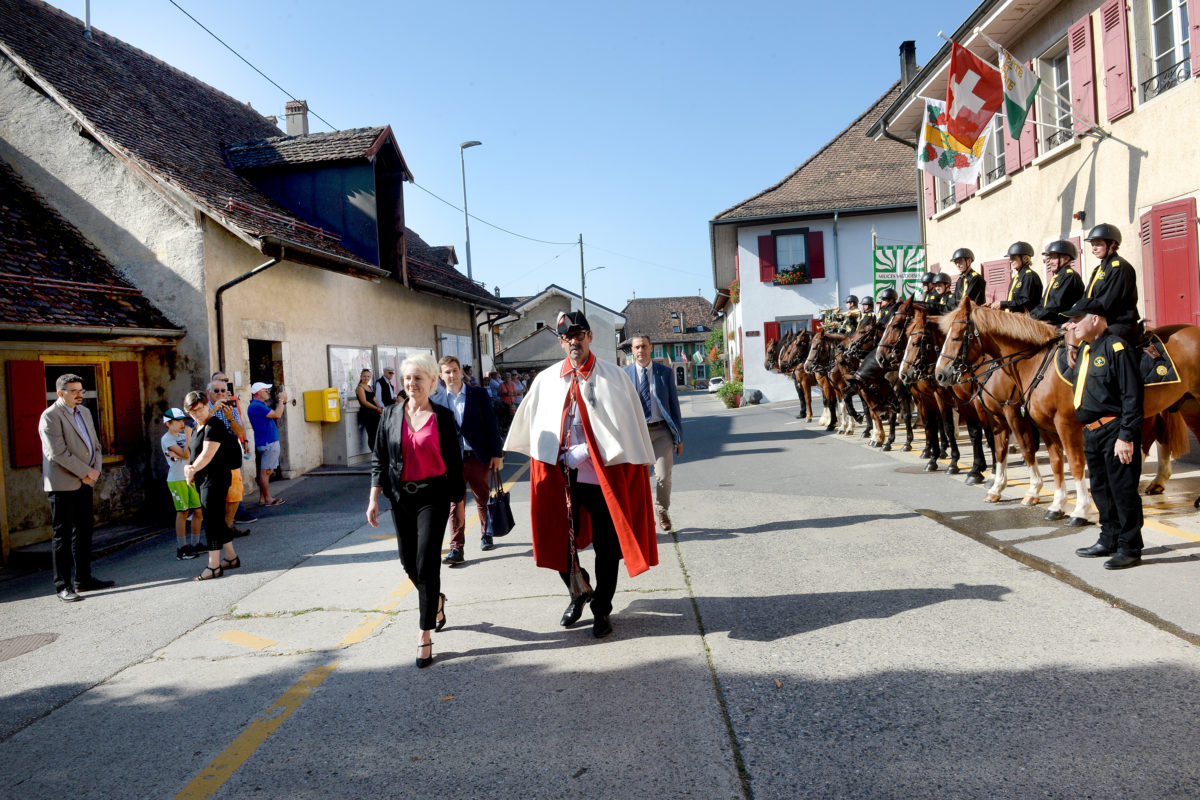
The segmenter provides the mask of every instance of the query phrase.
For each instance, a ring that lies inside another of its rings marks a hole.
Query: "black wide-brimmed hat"
[[[591,331],[590,326],[585,316],[582,312],[563,312],[558,315],[556,331],[558,335],[562,336],[574,331]]]
[[[1063,312],[1064,316],[1073,319],[1084,316],[1088,314],[1093,314],[1107,319],[1107,314],[1103,306],[1096,298],[1083,297],[1076,304],[1069,309]]]

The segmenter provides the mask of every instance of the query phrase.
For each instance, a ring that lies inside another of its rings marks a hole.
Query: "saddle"
[[[1177,369],[1160,337],[1152,332],[1146,332],[1136,346],[1140,353],[1140,368],[1144,386],[1175,383],[1180,381]],[[1055,358],[1055,368],[1059,378],[1069,385],[1073,385],[1077,369],[1068,366],[1066,348],[1060,345]]]

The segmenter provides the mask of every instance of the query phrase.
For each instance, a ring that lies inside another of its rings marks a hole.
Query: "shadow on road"
[[[681,528],[676,531],[679,541],[696,540],[715,540],[733,538],[740,535],[766,533],[781,531],[798,531],[808,529],[823,529],[852,526],[879,520],[913,519],[921,515],[914,512],[887,514],[870,514],[817,518],[806,518],[786,520],[779,520],[738,528]]]

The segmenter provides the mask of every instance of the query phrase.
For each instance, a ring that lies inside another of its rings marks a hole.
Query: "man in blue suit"
[[[659,527],[665,531],[673,530],[669,513],[672,470],[675,456],[683,454],[682,420],[673,372],[670,367],[651,361],[652,342],[646,334],[636,334],[631,341],[634,363],[626,365],[625,369],[638,391],[646,418],[655,456],[654,474],[655,486],[655,508]]]
[[[440,377],[445,386],[430,399],[453,411],[460,431],[463,451],[463,476],[474,497],[482,529],[481,550],[488,551],[494,546],[492,537],[487,529],[487,504],[490,492],[488,480],[490,471],[499,471],[503,464],[503,451],[497,423],[488,390],[481,387],[469,386],[464,383],[460,363],[456,357],[448,355],[439,360]],[[449,552],[443,563],[453,566],[465,562],[465,499],[454,504],[451,515],[452,532]]]

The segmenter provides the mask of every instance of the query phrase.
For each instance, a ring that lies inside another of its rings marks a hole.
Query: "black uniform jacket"
[[[1097,299],[1104,306],[1109,323],[1136,323],[1140,317],[1137,309],[1138,295],[1135,272],[1131,264],[1117,254],[1113,254],[1099,264],[1093,272],[1088,284],[1086,292],[1087,297]]]
[[[1119,427],[1118,439],[1130,442],[1139,441],[1143,417],[1144,390],[1138,367],[1137,353],[1133,351],[1117,336],[1107,329],[1092,343],[1081,345],[1077,358],[1075,402],[1077,420],[1086,425],[1106,416],[1117,416]]]
[[[949,311],[951,307],[950,302],[953,296],[950,292],[940,295],[932,291],[925,294],[924,298],[921,303],[929,315],[940,315]]]
[[[874,325],[878,322],[875,314],[871,312],[863,312],[859,320],[857,327],[863,327],[869,325]]]
[[[1063,324],[1068,320],[1063,313],[1070,308],[1082,297],[1084,290],[1082,279],[1068,264],[1053,274],[1040,304],[1031,312],[1030,317],[1055,325]]]
[[[405,403],[402,398],[395,404],[386,408],[381,416],[372,457],[371,487],[381,487],[390,500],[394,500],[399,496],[403,466],[402,433]],[[451,501],[456,502],[464,498],[465,484],[462,473],[462,453],[460,448],[459,433],[453,411],[435,403],[432,406],[438,428],[440,453],[445,467]]]
[[[1040,278],[1031,266],[1024,266],[1011,278],[1007,300],[1001,301],[1001,309],[1016,312],[1028,312],[1035,308],[1039,303],[1042,293],[1042,283]]]
[[[878,312],[878,324],[882,330],[890,321],[896,310],[896,303],[892,301],[891,305],[885,307],[881,306]]]
[[[961,274],[956,281],[952,299],[949,304],[950,309],[956,308],[960,305],[964,295],[970,298],[974,304],[984,304],[986,300],[986,283],[982,276],[974,269],[970,269],[965,273]]]

